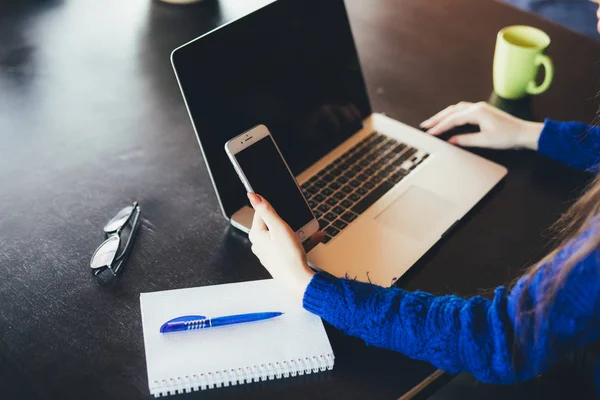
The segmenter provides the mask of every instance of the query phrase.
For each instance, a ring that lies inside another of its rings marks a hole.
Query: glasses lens
[[[135,205],[131,205],[126,207],[121,210],[107,223],[103,229],[105,233],[115,232],[124,225],[131,215]]]
[[[112,265],[119,247],[120,242],[120,238],[117,236],[112,236],[103,242],[94,253],[91,259],[90,263],[90,267],[93,269],[105,268]]]

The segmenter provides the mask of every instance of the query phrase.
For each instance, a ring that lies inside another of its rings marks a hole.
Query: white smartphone
[[[242,182],[247,190],[259,194],[269,201],[281,218],[288,223],[301,241],[308,239],[319,230],[319,224],[288,166],[266,126],[259,125],[230,140],[225,145],[225,150]]]

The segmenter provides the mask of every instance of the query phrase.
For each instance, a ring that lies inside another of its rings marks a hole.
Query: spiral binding
[[[152,381],[150,387],[150,393],[156,397],[190,392],[247,383],[292,377],[331,370],[334,365],[334,354],[326,354],[302,359],[298,359],[260,365],[249,366],[235,369],[225,370],[208,373],[194,374],[187,376]]]

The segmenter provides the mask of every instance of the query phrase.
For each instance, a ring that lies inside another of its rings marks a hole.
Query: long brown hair
[[[588,186],[582,197],[573,204],[553,225],[551,229],[555,233],[558,243],[557,247],[537,263],[528,269],[525,275],[529,280],[543,268],[543,266],[553,261],[561,250],[572,240],[580,235],[590,227],[591,220],[600,213],[600,174]],[[574,253],[564,261],[559,273],[554,277],[541,298],[537,309],[525,310],[523,301],[526,296],[521,296],[519,311],[523,313],[532,312],[539,316],[545,312],[569,274],[574,267],[594,250],[600,248],[600,235],[593,235]]]

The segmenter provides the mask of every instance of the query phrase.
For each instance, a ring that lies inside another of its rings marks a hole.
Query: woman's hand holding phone
[[[306,253],[322,241],[324,236],[324,232],[317,232],[309,239],[304,242],[304,247],[288,224],[280,218],[269,202],[256,193],[248,193],[248,197],[255,211],[253,222],[249,235],[253,252],[258,258],[263,266],[267,269],[274,279],[284,285],[301,304],[304,293],[314,274],[308,265]]]

